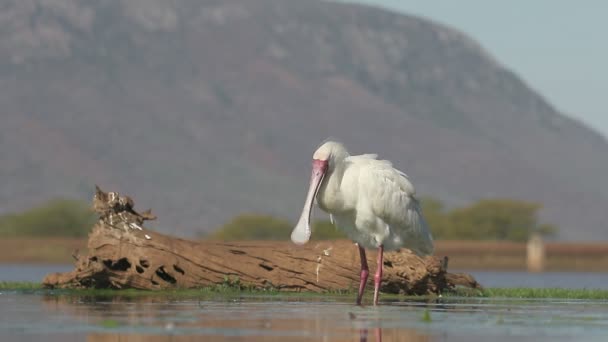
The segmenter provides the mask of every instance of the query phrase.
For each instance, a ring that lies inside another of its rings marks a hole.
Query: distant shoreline
[[[448,270],[462,269],[473,270],[526,270],[526,243],[487,241],[436,241],[435,256],[449,256]],[[87,240],[83,238],[38,238],[28,237],[8,238],[0,238],[0,263],[49,264],[72,264],[74,260],[72,254],[77,250],[80,255],[85,255],[87,251]],[[546,244],[546,264],[545,271],[567,271],[608,272],[608,243],[580,243],[552,242]]]

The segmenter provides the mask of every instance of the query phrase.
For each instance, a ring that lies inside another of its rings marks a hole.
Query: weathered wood
[[[103,209],[98,223],[93,227],[88,239],[88,256],[78,256],[74,270],[66,273],[55,273],[47,275],[43,281],[44,287],[55,288],[128,288],[147,289],[192,288],[222,284],[227,282],[255,288],[271,288],[288,291],[310,291],[317,292],[354,289],[358,286],[359,255],[355,245],[348,241],[314,241],[302,247],[288,242],[257,241],[253,242],[196,242],[169,236],[130,225],[130,219],[142,222],[140,217],[130,216],[122,212],[108,212],[108,206],[98,206]],[[384,272],[381,291],[388,293],[416,294],[439,293],[456,285],[480,287],[471,276],[466,283],[457,284],[459,277],[449,276],[447,272],[447,258],[429,257],[421,258],[407,250],[385,253]],[[368,252],[368,264],[373,266],[376,255]]]

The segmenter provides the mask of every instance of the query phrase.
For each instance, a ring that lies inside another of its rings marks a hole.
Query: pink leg
[[[376,342],[382,342],[382,332],[380,327],[379,327],[375,328],[375,330]]]
[[[369,329],[364,328],[359,330],[360,338],[360,342],[367,342],[368,330]]]
[[[356,304],[361,306],[361,302],[365,288],[369,273],[369,270],[367,262],[366,255],[364,248],[360,246],[357,243],[357,245],[359,249],[361,264],[360,283],[358,295]]]
[[[374,305],[378,305],[378,302],[379,290],[382,278],[383,266],[383,245],[380,245],[378,250],[377,263],[377,267],[376,272],[374,278]]]
[[[368,340],[368,329],[364,328],[359,330],[359,332],[360,342],[367,342]],[[380,327],[375,327],[374,330],[375,334],[376,342],[382,342],[382,332]]]

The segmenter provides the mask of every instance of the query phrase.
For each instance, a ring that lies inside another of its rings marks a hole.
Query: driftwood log
[[[318,292],[357,289],[358,284],[359,259],[357,247],[351,241],[313,241],[303,247],[287,242],[255,241],[249,242],[196,242],[157,233],[143,227],[143,221],[156,218],[149,210],[141,214],[134,210],[133,201],[114,192],[105,193],[97,187],[92,206],[101,217],[88,236],[88,255],[75,256],[75,270],[65,273],[53,273],[46,276],[42,284],[48,288],[126,288],[147,289],[194,288],[224,284],[244,286],[258,289],[269,288],[287,291],[309,291]],[[440,258],[432,256],[420,258],[407,249],[396,252],[385,252],[384,270],[381,291],[387,293],[418,294],[440,293],[459,285],[474,288],[482,287],[470,275],[447,273],[447,257]],[[375,253],[368,253],[368,264],[374,265]]]

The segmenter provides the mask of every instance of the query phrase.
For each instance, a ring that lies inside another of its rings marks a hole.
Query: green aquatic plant
[[[428,309],[425,309],[425,310],[422,317],[422,321],[428,323],[432,322],[432,320],[430,312]]]
[[[498,298],[511,298],[532,299],[536,298],[541,299],[593,299],[604,300],[608,299],[608,290],[596,289],[579,289],[557,288],[490,288],[472,293],[472,291],[468,291],[468,297],[475,297]]]
[[[33,282],[12,282],[8,281],[0,282],[0,291],[31,291],[51,295],[74,295],[112,297],[175,297],[214,298],[231,297],[247,295],[257,295],[283,297],[328,297],[335,298],[348,297],[353,294],[353,290],[333,290],[323,293],[282,291],[271,284],[264,288],[256,288],[243,285],[239,277],[228,277],[220,284],[201,288],[183,289],[178,288],[158,290],[116,289],[44,289],[41,283]],[[517,299],[581,299],[608,300],[608,290],[594,289],[539,288],[488,288],[482,290],[460,289],[444,293],[440,296],[435,295],[413,296],[394,294],[382,294],[386,300],[407,300],[429,302],[467,300],[473,298],[483,299],[488,298],[500,299],[504,298]]]
[[[0,281],[0,290],[35,290],[42,289],[42,285],[41,283],[31,282],[27,282],[7,281]]]
[[[120,322],[117,321],[113,319],[105,319],[100,322],[100,326],[104,328],[110,328],[108,329],[115,328],[116,328],[120,326]]]

